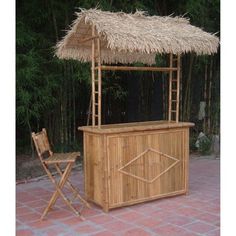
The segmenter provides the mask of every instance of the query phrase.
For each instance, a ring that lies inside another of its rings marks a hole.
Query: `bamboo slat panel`
[[[101,134],[84,131],[84,135],[85,175],[85,191],[88,199],[100,205],[106,211],[112,208],[119,207],[169,196],[187,193],[188,189],[188,178],[189,138],[188,140],[189,131],[189,127],[177,127],[177,128],[145,130],[139,131],[118,132]]]

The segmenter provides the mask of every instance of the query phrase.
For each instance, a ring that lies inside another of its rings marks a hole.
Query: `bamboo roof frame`
[[[188,52],[194,52],[198,55],[216,53],[219,45],[219,39],[214,35],[206,32],[190,24],[188,19],[181,17],[172,17],[148,16],[145,12],[137,11],[133,14],[107,12],[96,9],[91,9],[87,10],[81,9],[81,13],[76,13],[77,18],[73,23],[66,35],[56,46],[56,56],[62,59],[76,59],[85,62],[91,61],[92,91],[92,126],[101,127],[101,118],[102,70],[139,71],[160,71],[169,73],[169,95],[168,120],[171,121],[179,122],[180,64],[180,54]],[[156,54],[162,54],[164,53],[170,55],[169,67],[160,67],[152,66],[155,62]],[[131,66],[120,66],[102,65],[105,64],[128,63],[141,62],[147,65],[143,67]]]
[[[219,39],[214,34],[208,33],[197,27],[191,25],[188,19],[182,17],[160,16],[148,16],[146,12],[141,11],[137,11],[133,14],[129,14],[121,12],[114,12],[102,11],[98,9],[80,9],[80,12],[76,12],[77,17],[74,21],[63,39],[56,44],[56,54],[59,58],[79,60],[85,62],[92,61],[91,54],[91,49],[92,45],[91,40],[95,37],[99,37],[101,42],[101,48],[102,52],[101,59],[101,63],[105,64],[128,63],[141,62],[148,65],[155,65],[155,58],[156,54],[180,54],[190,52],[194,52],[198,55],[216,53],[219,45]],[[94,25],[96,35],[92,36],[92,25]]]

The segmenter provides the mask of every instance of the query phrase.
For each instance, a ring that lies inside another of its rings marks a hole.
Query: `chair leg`
[[[81,202],[89,208],[91,209],[91,207],[89,203],[80,195],[79,190],[75,188],[69,180],[68,179],[66,183],[73,193],[73,196],[71,200],[71,204],[76,198],[79,198]],[[57,171],[60,175],[61,177],[63,174],[63,173],[59,165],[60,164],[55,164],[55,165]]]
[[[75,214],[80,216],[83,218],[80,214],[71,204],[65,196],[61,190],[65,184],[68,178],[72,168],[73,164],[74,163],[68,163],[64,172],[58,184],[55,179],[53,177],[47,166],[44,163],[44,167],[49,177],[54,184],[56,188],[56,190],[52,196],[50,200],[41,217],[42,220],[46,215],[50,209],[55,203],[57,199],[59,196],[60,195],[64,201],[68,206]]]

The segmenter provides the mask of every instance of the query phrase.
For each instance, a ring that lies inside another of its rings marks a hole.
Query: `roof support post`
[[[181,66],[180,68],[181,61],[180,63],[181,57],[180,59],[180,54],[178,54],[177,57],[177,90],[176,101],[177,99],[176,104],[176,122],[179,122],[179,111],[180,95],[180,72]]]
[[[94,37],[92,40],[92,47],[91,58],[92,56],[91,61],[91,68],[92,84],[92,126],[95,126],[95,42]],[[95,27],[96,26],[92,25],[92,36],[93,38],[95,34]]]
[[[100,38],[98,38],[96,39],[97,43],[97,59],[98,75],[98,125],[99,129],[101,125],[101,108],[102,92],[102,80],[101,63],[101,49]]]
[[[180,54],[176,55],[173,55],[171,52],[169,59],[169,67],[172,68],[173,66],[177,69],[174,71],[170,70],[169,75],[169,96],[168,117],[168,121],[172,121],[179,122],[179,107],[180,87]]]
[[[101,96],[102,92],[101,79],[102,75],[101,70],[101,51],[100,38],[96,36],[95,35],[95,27],[93,24],[92,29],[92,54],[91,58],[92,64],[91,68],[92,80],[92,126],[98,126],[100,129],[101,123]]]
[[[169,97],[167,98],[169,98],[168,102],[169,100],[168,111],[168,121],[171,121],[172,119],[172,82],[173,72],[171,71],[169,71]],[[173,66],[173,55],[174,54],[170,53],[169,58],[169,67],[172,68]]]

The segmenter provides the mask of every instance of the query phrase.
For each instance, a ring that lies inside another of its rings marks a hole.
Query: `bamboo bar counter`
[[[96,9],[80,9],[76,19],[63,39],[56,44],[56,55],[62,59],[73,59],[91,63],[91,85],[92,89],[90,110],[93,125],[80,127],[79,130],[83,131],[84,141],[84,158],[85,192],[88,199],[103,207],[104,211],[114,208],[180,194],[186,194],[188,190],[189,133],[189,129],[194,123],[179,122],[180,99],[181,55],[185,53],[195,53],[199,55],[206,54],[210,55],[217,52],[219,40],[216,36],[190,24],[188,19],[182,17],[158,16],[148,16],[146,12],[136,11],[133,15],[122,12],[109,12]],[[102,124],[102,77],[104,71],[146,71],[167,73],[166,89],[168,93],[168,109],[167,120],[107,125]],[[159,67],[156,58],[157,54],[168,54],[165,66]]]
[[[193,126],[193,123],[181,122],[154,121],[150,122],[131,123],[110,125],[103,125],[99,128],[86,126],[78,128],[84,132],[84,150],[85,192],[88,199],[103,207],[104,211],[108,211],[109,209],[170,196],[187,193],[188,189],[188,171],[189,149],[189,127]]]

